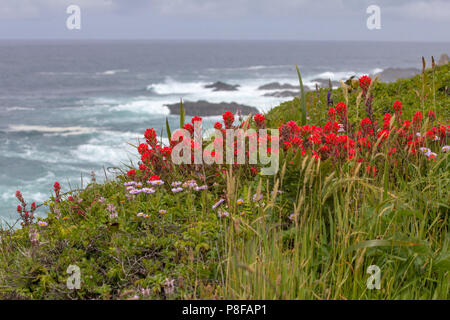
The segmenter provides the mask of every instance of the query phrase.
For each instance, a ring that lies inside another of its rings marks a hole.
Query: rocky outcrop
[[[235,102],[228,103],[224,102],[218,103],[211,103],[204,100],[200,100],[195,102],[191,101],[187,101],[183,102],[183,106],[186,115],[191,116],[213,116],[222,115],[224,112],[229,111],[236,113],[239,109],[243,115],[254,114],[260,113],[257,108],[249,106],[235,103]],[[177,103],[166,105],[169,109],[171,114],[178,115],[180,114],[180,105],[181,104]]]
[[[239,86],[241,85],[232,85],[219,81],[216,82],[208,85],[205,85],[204,87],[209,89],[213,89],[213,91],[237,91]]]
[[[378,75],[380,81],[387,82],[394,82],[399,79],[409,78],[414,76],[420,73],[422,71],[421,70],[414,68],[387,68],[381,72],[371,76],[376,76]]]
[[[300,92],[291,91],[287,90],[283,91],[277,91],[264,94],[263,96],[270,97],[298,97],[300,94]]]
[[[442,54],[438,62],[438,66],[440,66],[445,65],[449,63],[449,57],[446,53]]]

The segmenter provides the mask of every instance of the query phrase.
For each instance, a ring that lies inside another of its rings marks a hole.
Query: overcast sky
[[[65,39],[81,38],[86,39],[281,39],[318,40],[376,40],[399,41],[450,41],[450,0],[259,0],[68,0],[0,0],[0,38]],[[81,9],[81,30],[67,30],[66,25],[67,14],[65,9],[72,4],[78,5]],[[381,30],[368,30],[366,23],[368,15],[365,8],[374,4],[381,8]]]

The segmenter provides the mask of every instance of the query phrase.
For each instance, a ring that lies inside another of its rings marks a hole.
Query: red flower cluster
[[[232,127],[234,122],[235,117],[233,113],[229,111],[227,111],[222,115],[226,130]]]
[[[22,193],[18,190],[17,189],[15,196],[16,194],[16,197],[20,203],[21,204],[17,206],[17,211],[19,214],[22,220],[21,225],[24,226],[28,226],[32,224],[34,219],[34,213],[37,207],[34,201],[31,205],[30,211],[27,211],[26,208],[27,204],[24,199]]]
[[[138,151],[141,156],[141,162],[139,165],[139,169],[142,173],[145,179],[151,176],[156,172],[170,171],[172,167],[171,159],[172,149],[180,141],[170,140],[170,147],[163,147],[157,143],[157,136],[154,128],[146,129],[144,136],[146,140],[146,143],[141,143],[138,147]],[[191,143],[193,148],[195,144],[193,143],[194,125],[197,122],[202,122],[202,118],[196,116],[191,119],[191,123],[187,123],[182,128],[189,132],[191,139],[179,137],[183,139],[183,143]],[[126,174],[131,177],[135,177],[136,173],[135,170],[131,170]]]
[[[423,119],[423,117],[422,113],[418,111],[413,117],[412,122],[414,127],[418,129],[419,129]]]
[[[394,101],[393,105],[393,109],[394,109],[396,115],[401,115],[402,113],[402,102],[400,101]]]
[[[347,116],[347,107],[345,103],[344,103],[341,102],[336,105],[336,111],[338,115],[339,119],[342,123],[345,122],[346,122]]]
[[[364,95],[366,94],[368,90],[371,83],[371,78],[366,75],[365,75],[359,78],[359,85],[362,90]]]
[[[428,114],[427,114],[429,119],[432,121],[436,119],[436,115],[434,111],[433,110],[429,110]]]
[[[155,131],[152,129],[147,129],[145,137],[148,143],[141,143],[138,147],[138,151],[141,156],[141,162],[139,165],[139,169],[143,174],[145,178],[149,176],[154,172],[158,172],[161,170],[169,169],[171,166],[170,160],[170,156],[172,151],[172,147],[162,147],[156,143],[156,137],[157,136],[153,137],[153,132],[151,135],[147,135],[147,134]],[[130,170],[127,175],[133,178],[136,174],[135,170]]]
[[[332,159],[335,161],[355,159],[359,162],[366,162],[376,147],[378,152],[382,152],[387,149],[387,153],[390,158],[398,155],[398,150],[404,150],[407,157],[416,154],[418,149],[427,145],[427,141],[435,143],[446,144],[450,126],[439,125],[427,131],[426,140],[420,136],[423,117],[421,113],[417,112],[411,121],[406,120],[397,128],[392,122],[392,117],[390,113],[384,114],[383,129],[375,131],[374,125],[369,118],[362,119],[359,128],[353,135],[339,134],[342,125],[335,121],[337,114],[339,120],[345,123],[347,116],[347,106],[341,102],[335,108],[330,108],[328,112],[330,120],[322,127],[306,125],[300,127],[294,121],[288,121],[279,128],[281,142],[285,151],[291,149],[295,152],[300,151],[302,155],[308,154],[320,160]],[[368,173],[374,177],[377,173],[377,167],[372,163],[368,163],[366,167]],[[401,114],[402,105],[400,101],[395,101],[393,109],[396,114]]]
[[[266,126],[265,120],[265,116],[262,114],[258,114],[254,116],[254,120],[258,129],[264,129]]]
[[[336,109],[332,108],[330,108],[328,112],[328,115],[330,119],[330,121],[333,121],[334,122],[336,118],[336,113],[337,115]]]
[[[198,122],[202,122],[202,117],[193,117],[190,123],[185,124],[182,128],[189,132],[189,137],[173,135],[170,143],[170,147],[163,147],[157,144],[157,136],[154,129],[146,129],[144,136],[147,143],[142,143],[137,147],[138,151],[141,156],[141,161],[139,165],[139,170],[146,180],[155,173],[160,174],[171,170],[172,166],[171,158],[172,150],[177,144],[182,143],[191,148],[191,156],[194,161],[195,151],[201,147],[198,143],[194,141],[194,125]],[[244,122],[238,126],[234,126],[235,116],[231,111],[226,111],[222,116],[223,120],[223,124],[219,122],[214,123],[214,128],[221,131],[223,137],[226,137],[225,129],[234,129],[243,128]],[[225,139],[215,138],[214,143],[215,148],[211,151],[203,150],[203,156],[214,158],[223,158],[223,154],[221,154],[216,150],[221,149],[225,152],[226,148],[226,144]],[[266,128],[266,120],[264,114],[256,114],[253,119],[257,129],[261,129]],[[261,141],[269,143],[274,138],[269,135],[261,137],[256,132],[256,138],[257,142]],[[131,170],[126,174],[130,177],[135,177],[137,174],[136,170]],[[237,144],[238,138],[234,143],[234,155],[238,156],[238,148]],[[249,156],[249,152],[244,150],[247,162]],[[268,147],[267,152],[277,152],[277,150],[272,150]],[[252,172],[257,172],[254,167]]]
[[[156,146],[156,141],[157,135],[154,129],[153,128],[151,129],[147,129],[144,135],[145,138],[148,144],[149,145],[153,147]]]
[[[221,131],[222,137],[226,137],[226,129],[231,129],[233,128],[238,129],[240,128],[246,130],[248,126],[244,128],[245,122],[242,122],[239,126],[233,127],[234,118],[234,114],[228,111],[223,114],[223,116],[225,127],[219,122],[215,123],[214,128]],[[218,152],[220,149],[226,152],[226,139],[216,137],[214,141],[214,149],[209,153],[206,149],[203,154],[208,157],[215,158],[222,158],[224,155]],[[268,147],[274,138],[268,134],[261,136],[260,137],[259,132],[255,132],[251,135],[246,134],[249,139],[254,139],[258,146],[260,142],[265,143]],[[257,129],[262,129],[266,128],[266,122],[265,115],[261,114],[256,114],[253,118],[255,125]],[[234,153],[234,157],[241,155],[238,143],[240,140],[242,132],[238,131],[236,133],[236,138],[233,142]],[[250,146],[248,150],[242,150],[245,163],[249,163],[249,151],[254,151],[255,146]],[[266,151],[268,154],[277,152],[279,150],[272,150],[269,146]]]
[[[60,192],[61,188],[60,184],[58,183],[60,182],[55,182],[54,185],[55,198],[56,202],[60,202],[61,198]]]
[[[202,122],[202,118],[197,116],[194,116],[191,121],[193,125],[196,121]]]

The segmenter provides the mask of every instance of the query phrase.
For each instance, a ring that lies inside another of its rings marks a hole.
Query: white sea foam
[[[167,115],[170,113],[169,109],[162,104],[161,101],[149,100],[138,100],[132,101],[127,103],[119,104],[115,106],[109,107],[109,111],[126,111],[136,113],[143,113],[152,114]]]
[[[258,65],[254,66],[251,66],[246,68],[246,69],[251,70],[258,70],[267,69],[276,68],[285,67],[287,66],[283,66],[269,65],[271,66],[263,65]]]
[[[384,71],[384,69],[380,68],[376,68],[372,70],[370,74],[375,75]]]
[[[18,125],[9,125],[9,131],[16,132],[33,132],[33,131],[52,134],[57,135],[66,136],[73,135],[88,134],[96,131],[96,128],[91,128],[78,126],[66,127],[54,127],[35,125],[23,125],[18,124]]]
[[[273,69],[288,68],[292,68],[294,71],[294,66],[292,65],[256,65],[252,66],[237,67],[213,68],[209,68],[206,70],[215,72],[218,71],[230,71],[247,70],[251,70],[249,71],[256,70]]]
[[[38,74],[43,75],[52,75],[50,76],[57,75],[80,75],[85,73],[83,72],[38,72]]]
[[[96,136],[90,139],[85,143],[80,145],[75,149],[70,152],[72,157],[81,162],[88,161],[93,163],[102,164],[106,163],[111,164],[118,165],[122,162],[129,163],[130,159],[134,161],[138,160],[138,154],[136,149],[131,145],[137,145],[138,141],[143,138],[143,132],[136,133],[132,132],[103,131]]]
[[[35,109],[31,107],[29,107],[13,106],[12,107],[8,107],[7,106],[6,111],[10,112],[13,111],[31,111]]]
[[[206,82],[182,82],[174,80],[173,78],[167,77],[163,83],[158,83],[147,86],[147,90],[163,95],[172,94],[184,94],[205,92],[206,93],[211,91],[211,89],[204,88],[205,85],[210,84]]]
[[[139,139],[143,140],[143,132],[124,132],[108,130],[100,131],[100,129],[93,133],[94,136],[85,142],[69,150],[69,152],[62,152],[58,148],[43,149],[28,141],[22,141],[20,150],[14,150],[10,149],[2,150],[2,156],[10,158],[18,158],[26,160],[30,159],[48,164],[62,166],[69,169],[75,165],[90,162],[101,166],[103,163],[118,164],[118,161],[126,161],[131,154],[131,159],[137,159],[137,154],[136,149],[129,144],[137,145]],[[54,169],[62,169],[60,167]]]
[[[45,194],[40,192],[35,192],[31,193],[31,192],[22,191],[23,195],[24,195],[25,199],[31,202],[35,202],[44,201],[49,198],[49,194]],[[7,201],[11,200],[15,198],[15,190],[11,189],[11,191],[2,192],[1,194],[1,198],[3,201]]]
[[[327,80],[329,79],[333,81],[346,80],[352,76],[358,75],[357,74],[357,73],[352,71],[348,71],[336,72],[327,71],[316,75],[309,78],[312,79],[322,79]]]
[[[86,144],[79,145],[76,149],[71,152],[73,156],[81,160],[90,162],[95,163],[101,163],[118,164],[128,159],[123,149],[125,146],[124,144],[121,148],[116,146],[104,145],[96,143],[90,143]]]
[[[115,75],[117,73],[125,73],[130,71],[127,69],[114,69],[112,70],[105,70],[107,71],[96,73],[99,75]]]
[[[358,71],[360,72],[350,71],[338,71],[336,72],[328,71],[313,75],[312,76],[306,77],[306,79],[312,81],[315,79],[321,79],[326,80],[331,79],[329,80],[335,81],[346,80],[353,76],[358,77],[360,77],[364,75],[375,74],[382,72],[384,70],[381,68],[376,68],[368,72],[364,72]]]
[[[8,149],[6,150],[2,150],[2,156],[10,158],[17,158],[25,160],[29,160],[40,161],[44,163],[52,164],[57,163],[72,163],[77,161],[75,159],[64,152],[47,150],[42,150],[37,146],[26,141],[21,141],[21,150],[12,150]]]

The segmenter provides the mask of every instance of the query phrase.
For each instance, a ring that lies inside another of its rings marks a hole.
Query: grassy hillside
[[[274,141],[279,138],[281,148],[270,150],[280,155],[280,170],[274,176],[262,176],[258,165],[173,165],[168,158],[177,142],[165,147],[158,145],[155,132],[150,129],[143,135],[146,142],[137,147],[142,161],[139,168],[126,168],[127,173],[99,185],[94,177],[84,190],[69,190],[55,183],[55,192],[47,203],[48,219],[37,219],[33,216],[35,205],[26,203],[18,191],[18,216],[23,228],[14,230],[5,225],[0,229],[0,299],[7,299],[292,299],[448,299],[450,274],[449,202],[450,196],[449,137],[449,65],[426,71],[424,75],[388,84],[361,81],[349,82],[347,87],[333,90],[322,89],[306,95],[307,124],[300,123],[302,107],[299,99],[285,103],[266,114],[233,122],[235,116],[227,112],[215,128],[279,128],[280,138],[273,134],[263,138]],[[81,278],[80,288],[75,290],[67,288],[69,265],[79,266]],[[376,264],[380,272],[380,289],[368,289],[368,267]],[[181,116],[180,127],[191,129]]]
[[[373,91],[374,100],[373,105],[374,110],[379,119],[387,112],[393,112],[392,107],[394,101],[399,100],[406,106],[403,112],[404,117],[411,119],[415,112],[420,111],[424,114],[429,110],[433,110],[440,119],[444,119],[448,121],[450,118],[450,65],[447,64],[433,69],[426,69],[424,73],[409,79],[400,79],[395,82],[389,83],[378,82]],[[344,102],[349,106],[349,115],[352,120],[359,121],[366,116],[364,102],[361,97],[361,101],[357,103],[360,92],[357,78],[356,79],[346,81],[347,89],[345,91],[342,86],[331,91],[327,88],[323,88],[316,91],[307,92],[307,108],[310,114],[313,123],[323,125],[327,120],[328,103],[329,99],[335,103]],[[271,110],[268,115],[268,119],[275,119],[272,124],[275,126],[285,120],[289,119],[300,119],[300,100],[297,98],[292,101],[285,102],[278,107]],[[331,93],[330,99],[327,98],[329,90]]]

